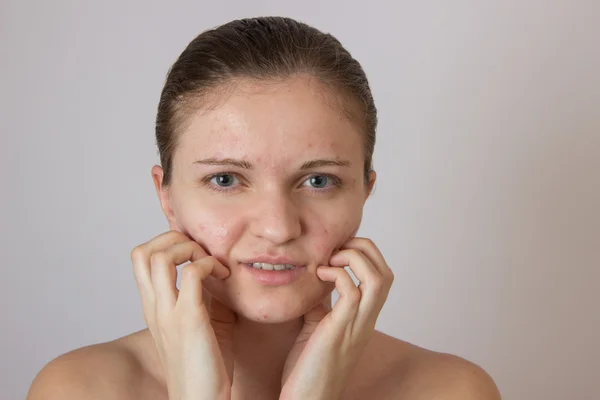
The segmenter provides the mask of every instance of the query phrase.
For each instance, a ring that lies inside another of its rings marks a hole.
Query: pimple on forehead
[[[212,122],[207,120],[207,125],[211,126],[209,132],[211,136],[226,139],[230,145],[235,145],[242,139],[252,134],[248,126],[248,124],[243,117],[232,112],[216,112],[215,118]]]
[[[255,98],[249,100],[247,96],[232,96],[223,104],[207,113],[197,116],[184,146],[187,156],[195,159],[212,157],[243,159],[251,163],[271,167],[306,161],[319,158],[338,158],[336,153],[344,152],[339,158],[353,157],[360,145],[352,135],[356,134],[350,124],[338,124],[339,114],[333,117],[329,109],[325,115],[322,107],[314,108],[314,96],[311,100],[302,95],[306,88],[299,81],[290,81],[285,89],[294,93],[294,98],[283,97],[274,90],[269,90]],[[275,147],[277,152],[273,153]]]
[[[249,122],[244,114],[228,111],[230,112],[225,112],[225,117],[224,115],[225,123],[221,127],[223,133],[229,135],[234,140],[239,140],[244,137],[252,136],[253,134],[249,126]]]

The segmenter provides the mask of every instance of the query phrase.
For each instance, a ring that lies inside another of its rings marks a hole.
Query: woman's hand
[[[280,400],[336,400],[340,398],[347,384],[347,380],[374,331],[377,318],[387,298],[394,276],[377,247],[369,239],[352,238],[329,261],[330,266],[320,266],[317,271],[318,276],[322,281],[334,282],[340,296],[332,310],[324,304],[320,304],[304,316],[304,324],[286,360],[282,377],[282,388]],[[344,267],[348,265],[360,283],[357,287]]]
[[[210,275],[222,280],[229,276],[230,271],[212,256],[208,256],[201,246],[181,232],[170,231],[136,247],[131,254],[136,281],[141,295],[145,320],[153,337],[164,372],[170,400],[229,399],[233,374],[233,340],[232,329],[236,319],[235,313],[213,298],[208,305],[204,305],[202,280]],[[180,291],[176,288],[177,265],[192,261],[181,269]]]

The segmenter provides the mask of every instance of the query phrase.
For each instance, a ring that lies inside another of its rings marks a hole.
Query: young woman
[[[152,167],[152,177],[170,230],[135,248],[131,256],[148,329],[113,341],[77,349],[50,362],[37,377],[29,393],[30,400],[47,399],[311,399],[499,399],[499,394],[491,378],[477,366],[458,357],[427,351],[374,330],[395,275],[372,240],[357,237],[363,208],[377,178],[372,165],[377,120],[376,109],[364,71],[335,38],[289,18],[258,18],[237,20],[201,34],[189,44],[169,71],[159,104],[155,133],[162,165]],[[176,288],[177,266],[189,262],[181,271],[180,288]],[[335,287],[341,296],[332,309],[331,292]],[[350,268],[360,283],[357,287],[344,266]]]

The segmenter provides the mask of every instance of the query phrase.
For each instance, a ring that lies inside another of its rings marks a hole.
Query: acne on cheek
[[[315,245],[315,248],[318,254],[327,259],[321,260],[326,263],[327,263],[332,255],[347,241],[356,235],[358,228],[358,224],[351,221],[345,221],[342,223],[337,223],[327,226],[323,226],[321,234],[319,239]]]
[[[212,231],[212,235],[217,238],[221,240],[222,240],[227,236],[228,232],[228,228],[224,226],[216,226]]]
[[[210,235],[210,237],[225,238],[227,235],[229,230],[228,227],[222,224],[210,223],[198,223],[196,226],[194,231],[198,233],[202,236]]]
[[[223,249],[227,248],[226,242],[228,238],[229,230],[227,226],[221,225],[212,225],[209,223],[199,223],[192,227],[187,231],[185,233],[204,248],[203,249],[220,260],[220,254],[217,253]]]

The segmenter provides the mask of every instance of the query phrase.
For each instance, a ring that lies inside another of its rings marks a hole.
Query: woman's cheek
[[[331,255],[339,249],[342,245],[355,236],[359,228],[360,222],[360,218],[337,218],[325,222],[320,229],[321,233],[317,238],[314,246],[317,250],[321,257],[322,262],[327,264]]]
[[[231,241],[234,236],[235,227],[231,225],[231,221],[235,221],[229,213],[229,217],[223,213],[213,212],[205,214],[197,215],[191,220],[185,222],[186,234],[203,247],[206,252],[222,261],[227,255],[231,246]]]

